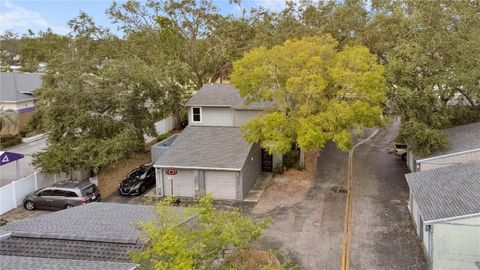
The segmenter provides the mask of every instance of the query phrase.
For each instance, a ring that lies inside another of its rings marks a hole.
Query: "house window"
[[[193,107],[192,110],[192,121],[195,122],[199,122],[197,123],[201,122],[201,108],[199,107]]]

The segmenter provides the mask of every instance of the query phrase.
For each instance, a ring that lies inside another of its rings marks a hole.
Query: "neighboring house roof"
[[[5,102],[16,102],[36,99],[33,96],[33,92],[37,89],[41,87],[42,83],[40,73],[31,73],[9,72],[0,72],[0,101]]]
[[[229,84],[206,84],[187,102],[187,106],[221,107],[230,107],[235,109],[244,110],[259,110],[270,109],[274,108],[274,102],[252,102],[248,104],[245,104],[245,100],[240,95],[239,91],[233,85]]]
[[[125,263],[89,261],[45,258],[31,257],[8,256],[4,256],[0,255],[0,269],[19,270],[66,270],[64,269],[73,270],[86,270],[84,269],[93,270],[133,270],[137,268],[137,265],[130,263]]]
[[[162,167],[189,168],[205,169],[203,168],[220,169],[241,170],[245,162],[253,144],[247,143],[244,139],[239,127],[223,127],[201,126],[187,126],[184,131],[180,133],[169,149],[162,153],[161,158],[155,161],[155,167]]]
[[[0,240],[0,255],[8,256],[49,258],[58,259],[115,262],[129,262],[128,254],[130,250],[142,250],[146,245],[145,236],[138,223],[157,219],[154,206],[111,203],[100,203],[96,202],[11,223],[1,227],[2,231],[10,232],[11,236]],[[184,208],[174,208],[180,211]]]
[[[423,160],[457,153],[462,152],[476,150],[476,149],[480,150],[480,122],[474,123],[455,127],[444,130],[446,136],[449,144],[447,148],[433,153],[431,155],[419,158],[417,161],[420,162]]]
[[[473,162],[434,169],[426,171],[411,173],[405,175],[413,197],[418,205],[419,211],[425,223],[433,223],[445,220],[476,215],[480,215],[480,162]]]

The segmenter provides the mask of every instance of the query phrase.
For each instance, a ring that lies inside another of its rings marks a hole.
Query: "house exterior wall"
[[[466,218],[448,222],[436,224],[432,226],[433,239],[432,243],[433,249],[432,260],[432,269],[439,270],[456,270],[471,269],[474,262],[476,261],[480,261],[480,217],[476,217]]]
[[[466,163],[474,161],[480,161],[480,150],[474,151],[461,154],[450,155],[448,156],[440,157],[419,162],[418,163],[420,166],[419,170],[424,171],[433,169],[443,167],[454,165],[460,163]]]
[[[233,125],[239,127],[255,118],[263,113],[263,111],[255,110],[233,110]]]
[[[169,196],[192,197],[194,196],[194,170],[190,169],[177,169],[177,174],[173,176],[173,180],[171,182],[165,172],[165,169],[162,170],[163,190],[163,196]],[[171,183],[173,183],[173,195],[172,192],[172,188]]]
[[[0,132],[3,134],[16,134],[24,128],[25,128],[32,117],[35,110],[35,103],[32,99],[31,101],[11,102],[0,102],[0,106],[2,106],[4,110],[11,110],[17,113],[17,123],[16,127],[6,128]]]
[[[241,172],[242,186],[242,200],[247,195],[250,189],[255,183],[258,176],[261,171],[262,166],[261,159],[261,147],[255,143],[251,149],[243,168]]]
[[[410,172],[415,172],[417,171],[416,156],[413,152],[412,150],[407,150],[407,167],[409,168]]]
[[[193,116],[192,117],[193,112],[192,107],[189,107],[189,111],[188,118],[189,125],[200,126],[233,126],[233,112],[230,108],[216,107],[201,107],[201,122],[192,122]]]

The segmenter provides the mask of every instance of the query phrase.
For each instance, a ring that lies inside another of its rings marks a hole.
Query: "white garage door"
[[[213,194],[214,199],[230,199],[234,200],[237,199],[236,184],[236,172],[224,171],[205,171],[205,184],[206,192]]]
[[[171,182],[173,182],[173,196],[192,197],[194,193],[193,170],[182,170],[178,169],[177,174],[173,176],[173,181],[170,181],[164,170],[164,196],[171,196],[172,194]]]

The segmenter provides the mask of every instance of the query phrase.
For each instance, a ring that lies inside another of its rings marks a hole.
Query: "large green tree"
[[[414,151],[423,156],[447,145],[446,140],[440,129],[479,120],[480,114],[478,99],[480,90],[480,72],[477,67],[480,62],[480,6],[474,1],[390,1],[375,1],[373,7],[375,14],[366,27],[361,40],[376,53],[385,65],[389,90],[389,105],[387,109],[390,114],[401,116],[403,124],[400,138],[408,143]]]
[[[97,26],[88,15],[83,13],[69,23],[74,33],[69,50],[59,53],[49,60],[46,72],[43,77],[43,85],[38,94],[38,112],[41,127],[48,135],[48,149],[36,155],[33,160],[43,171],[48,173],[69,172],[74,169],[84,167],[98,169],[112,164],[144,148],[144,134],[155,136],[154,123],[171,114],[171,109],[165,105],[172,98],[170,80],[172,76],[165,70],[152,65],[134,55],[122,54],[124,44],[106,30]]]
[[[278,45],[269,49],[262,47],[252,50],[234,64],[231,80],[248,102],[257,101],[273,101],[276,106],[275,110],[253,120],[242,127],[249,142],[258,142],[271,152],[289,152],[293,143],[297,143],[302,149],[322,149],[327,141],[334,140],[340,149],[348,149],[351,145],[350,131],[355,128],[382,125],[382,110],[386,89],[383,66],[376,63],[376,58],[365,46],[350,46],[340,49],[337,41],[329,35],[324,35],[286,41],[283,45]]]

